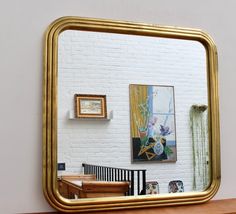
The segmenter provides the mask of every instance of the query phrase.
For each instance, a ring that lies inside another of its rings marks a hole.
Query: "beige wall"
[[[236,147],[234,136],[236,124],[235,96],[236,86],[236,56],[235,52],[236,40],[235,20],[236,16],[235,10],[236,2],[232,0],[224,1],[203,0],[195,1],[182,0],[178,1],[165,0],[96,0],[43,0],[39,1],[33,0],[10,0],[1,2],[0,11],[0,25],[1,29],[0,38],[0,95],[1,99],[0,116],[0,140],[1,144],[0,157],[2,165],[0,169],[1,174],[0,185],[1,194],[0,203],[0,210],[5,213],[48,211],[52,210],[43,197],[41,181],[42,143],[42,93],[43,33],[48,25],[56,18],[68,15],[127,20],[167,25],[200,28],[210,33],[217,45],[219,54],[219,76],[221,127],[222,181],[222,185],[215,199],[229,198],[236,197],[236,188],[233,183],[236,179],[236,172],[235,167],[236,157],[235,153]]]

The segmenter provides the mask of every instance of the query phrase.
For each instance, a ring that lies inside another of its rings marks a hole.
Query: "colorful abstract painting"
[[[133,162],[146,161],[173,162],[177,160],[176,143],[175,113],[174,92],[174,86],[143,85],[139,85],[131,84],[130,87],[130,112],[131,126],[132,160]]]

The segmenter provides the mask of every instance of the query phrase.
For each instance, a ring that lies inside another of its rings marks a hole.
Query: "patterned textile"
[[[171,193],[184,192],[184,186],[182,181],[180,180],[173,180],[175,181],[170,181],[168,187],[168,192]]]

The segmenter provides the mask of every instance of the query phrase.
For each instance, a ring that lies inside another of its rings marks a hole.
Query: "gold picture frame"
[[[44,62],[43,106],[43,189],[45,197],[51,206],[62,212],[73,213],[125,209],[144,208],[179,205],[185,205],[203,203],[209,201],[217,192],[219,188],[221,175],[220,166],[220,139],[219,116],[218,76],[217,55],[217,50],[212,38],[201,30],[185,28],[161,26],[139,23],[101,19],[74,17],[63,17],[54,21],[48,28],[45,35]],[[60,195],[58,188],[57,160],[58,143],[57,139],[58,129],[57,123],[58,117],[58,40],[60,33],[67,30],[75,30],[99,32],[144,36],[196,41],[202,44],[206,51],[207,75],[208,82],[207,86],[208,94],[208,128],[209,138],[211,179],[208,187],[202,191],[198,192],[189,192],[172,194],[152,195],[126,196],[101,198],[92,198],[77,200],[73,200],[67,199]]]
[[[75,94],[74,99],[75,97],[75,117],[78,118],[107,118],[106,96],[107,95],[102,95],[82,94]]]

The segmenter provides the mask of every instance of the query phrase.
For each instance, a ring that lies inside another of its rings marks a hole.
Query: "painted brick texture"
[[[183,181],[186,191],[191,191],[193,178],[192,145],[189,121],[189,111],[192,104],[207,104],[207,85],[205,51],[204,47],[199,43],[190,41],[148,37],[101,33],[73,31],[67,30],[60,35],[59,41],[58,104],[58,162],[66,162],[66,173],[82,173],[81,165],[83,162],[108,166],[131,168],[142,168],[147,169],[147,180],[158,181],[161,193],[167,193],[169,181],[179,179]],[[176,129],[177,143],[177,162],[167,163],[131,163],[130,119],[129,106],[129,84],[164,85],[174,86],[175,94]],[[88,94],[106,94],[108,112],[113,110],[114,117],[111,121],[83,120],[71,120],[68,116],[68,111],[74,111],[74,97],[75,93]]]

